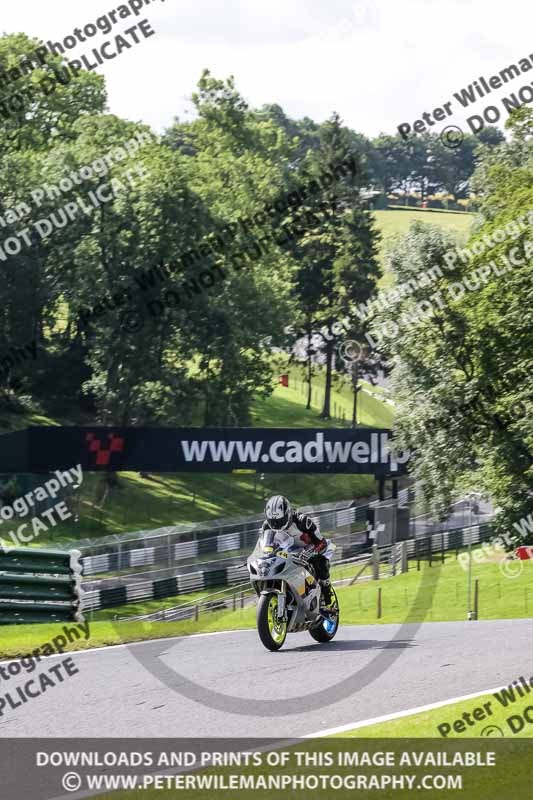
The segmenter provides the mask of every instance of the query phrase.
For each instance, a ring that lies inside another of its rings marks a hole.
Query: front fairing
[[[287,566],[288,551],[294,546],[294,538],[286,532],[279,532],[268,529],[261,534],[252,553],[247,562],[250,575],[253,580],[268,580],[281,579],[281,575]]]

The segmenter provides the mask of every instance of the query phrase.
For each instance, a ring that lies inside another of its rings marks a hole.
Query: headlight
[[[277,574],[283,571],[286,565],[285,563],[281,563],[277,565],[274,571],[274,574]]]
[[[257,573],[257,571],[255,567],[250,563],[249,565],[249,569],[251,573],[256,575]]]

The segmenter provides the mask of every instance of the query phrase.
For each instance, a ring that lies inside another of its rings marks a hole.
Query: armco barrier
[[[110,608],[147,600],[160,599],[212,588],[229,586],[245,581],[249,575],[245,563],[207,571],[196,571],[159,580],[127,584],[108,589],[102,589],[84,593],[83,608],[86,611]],[[428,537],[406,540],[407,555],[409,559],[426,558],[431,553],[463,548],[469,544],[477,544],[492,537],[490,524],[484,524],[434,534]],[[354,558],[349,546],[338,548],[333,559],[333,564],[348,558]],[[384,556],[388,557],[391,547],[380,548],[380,560],[385,561]]]
[[[97,541],[90,545],[81,545],[84,576],[99,575],[144,566],[166,565],[170,567],[182,560],[196,558],[211,553],[237,552],[251,548],[255,542],[264,517],[257,517],[237,524],[225,526],[222,531],[211,528],[199,528],[188,532],[178,531],[173,527],[147,533],[143,538],[137,534],[115,542],[103,544]],[[321,529],[330,531],[348,527],[358,521],[365,521],[367,506],[356,507],[342,506],[343,507],[308,512],[318,523]]]
[[[77,549],[68,552],[34,549],[0,549],[0,624],[28,624],[46,622],[84,621],[81,611],[82,594],[81,583],[81,554]]]

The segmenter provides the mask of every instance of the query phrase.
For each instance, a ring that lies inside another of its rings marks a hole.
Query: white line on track
[[[453,704],[454,703],[475,698],[501,690],[504,687],[497,687],[492,689],[488,689],[474,693],[445,700],[430,704],[361,721],[351,723],[325,730],[303,736],[302,738],[315,738],[328,736],[342,733],[372,725],[405,717]]]

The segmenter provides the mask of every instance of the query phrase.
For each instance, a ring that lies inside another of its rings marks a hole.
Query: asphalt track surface
[[[531,675],[531,643],[533,636],[533,620],[425,623],[421,627],[411,626],[401,640],[388,644],[399,629],[399,625],[349,626],[341,627],[335,640],[327,646],[313,642],[308,633],[290,634],[283,649],[275,654],[263,649],[255,630],[249,630],[150,642],[77,654],[73,657],[80,672],[17,709],[6,711],[0,719],[0,737],[191,737],[302,736],[339,726],[507,684],[521,675]],[[343,700],[309,711],[309,697],[370,664],[380,654],[392,662],[366,686]],[[231,704],[233,711],[217,710],[205,704],[202,687],[235,696]],[[185,677],[198,683],[196,701],[182,695]],[[254,716],[254,697],[268,702],[268,715]],[[1,693],[25,682],[18,677],[0,683]],[[287,699],[299,697],[295,713],[285,714]],[[57,663],[59,656],[46,659],[46,668]],[[147,660],[153,675],[133,654]],[[155,676],[158,670],[165,683]]]

